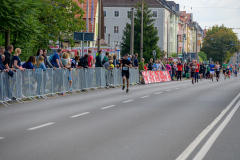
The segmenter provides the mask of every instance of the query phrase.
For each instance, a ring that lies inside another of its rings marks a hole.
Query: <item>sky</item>
[[[208,28],[214,25],[220,25],[224,24],[226,27],[233,28],[239,28],[239,29],[234,29],[233,32],[238,33],[238,37],[240,40],[240,4],[240,0],[174,0],[176,3],[180,5],[180,11],[187,11],[187,13],[193,13],[193,21],[197,21],[202,28],[203,29]]]

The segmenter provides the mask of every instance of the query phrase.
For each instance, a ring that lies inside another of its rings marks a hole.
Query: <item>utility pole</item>
[[[134,8],[132,8],[131,11],[131,35],[130,50],[130,54],[133,55],[134,53]]]
[[[101,31],[101,0],[98,0],[98,5],[99,3],[98,8],[99,6],[98,11],[99,11],[98,18],[98,53],[100,49],[100,45]]]
[[[177,59],[179,56],[179,35],[177,35]]]
[[[167,63],[169,59],[169,30],[168,17],[167,19]]]
[[[198,48],[197,50],[198,44],[198,25],[196,21],[196,59],[198,62]]]
[[[141,21],[141,39],[140,52],[140,56],[142,62],[143,54],[143,17],[144,7],[143,0],[142,1],[142,8]]]

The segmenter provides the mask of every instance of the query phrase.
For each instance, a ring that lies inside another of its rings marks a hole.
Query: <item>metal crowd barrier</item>
[[[107,86],[117,86],[122,84],[122,80],[121,71],[119,68],[110,69],[98,68],[92,68],[86,69],[74,69],[71,71],[68,69],[48,69],[44,71],[40,69],[32,70],[28,70],[22,71],[18,70],[14,73],[13,77],[10,77],[7,72],[0,72],[0,104],[8,105],[6,97],[10,98],[14,97],[18,102],[23,103],[22,99],[27,98],[35,101],[37,97],[42,97],[47,99],[47,95],[51,95],[56,96],[60,93],[65,93],[69,92],[71,87],[72,92],[81,91],[87,89],[103,88]],[[138,69],[130,68],[130,84],[135,84],[139,83],[139,73]],[[70,88],[70,79],[72,81],[72,85]]]

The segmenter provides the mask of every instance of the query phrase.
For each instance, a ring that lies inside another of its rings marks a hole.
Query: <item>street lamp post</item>
[[[98,53],[100,49],[100,45],[101,31],[101,0],[98,0],[99,5],[98,6],[99,8],[98,9],[99,13],[98,18]]]
[[[144,8],[143,4],[144,6],[143,0],[142,1],[142,7],[141,20],[141,38],[140,51],[140,56],[142,62],[143,54],[143,16]]]

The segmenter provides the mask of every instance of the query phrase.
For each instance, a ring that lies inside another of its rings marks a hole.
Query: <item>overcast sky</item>
[[[203,29],[205,29],[205,25],[206,26],[210,27],[214,25],[219,25],[223,24],[227,27],[232,28],[240,28],[240,0],[173,0],[178,4],[180,4],[180,11],[187,11],[187,13],[193,13],[193,20],[198,22]],[[232,31],[236,32],[234,33],[238,33],[238,37],[240,40],[240,29],[236,29]],[[185,10],[184,8],[185,5]]]

